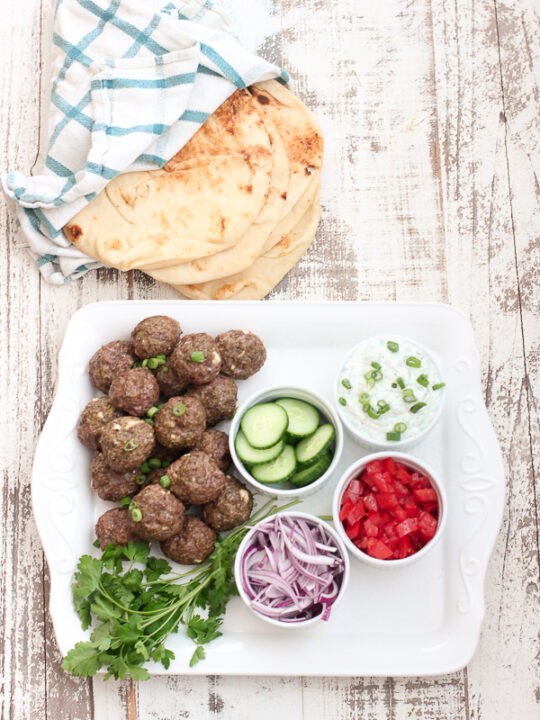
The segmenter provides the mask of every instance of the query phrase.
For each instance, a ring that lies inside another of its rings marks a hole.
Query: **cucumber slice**
[[[313,464],[298,471],[290,479],[290,483],[297,487],[303,487],[313,482],[322,476],[328,469],[332,461],[333,456],[331,452],[327,451]]]
[[[302,438],[310,435],[314,433],[319,425],[320,419],[319,411],[312,405],[303,401],[291,398],[283,398],[275,401],[275,403],[284,408],[289,418],[289,424],[287,430],[287,434],[291,439]]]
[[[235,447],[238,457],[245,463],[249,465],[260,464],[269,462],[280,456],[285,444],[283,440],[278,441],[275,445],[265,449],[258,449],[253,447],[249,444],[243,431],[240,429],[235,439]]]
[[[254,478],[260,482],[266,484],[283,482],[289,479],[295,472],[297,467],[297,463],[294,448],[286,444],[281,454],[274,460],[268,463],[252,466],[251,473]]]
[[[334,439],[335,435],[335,430],[332,424],[323,424],[310,436],[300,441],[296,447],[296,455],[298,462],[305,466],[313,464],[317,460],[327,451]]]
[[[268,448],[273,446],[283,437],[288,425],[288,417],[286,411],[280,406],[273,403],[263,403],[255,406],[248,409],[243,416],[240,424],[248,442],[253,448],[260,449]]]

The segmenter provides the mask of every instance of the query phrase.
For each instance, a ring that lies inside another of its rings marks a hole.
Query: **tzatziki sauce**
[[[398,336],[380,335],[368,339],[358,345],[345,363],[339,377],[337,393],[340,412],[348,417],[349,422],[358,433],[374,441],[384,443],[408,440],[420,434],[430,425],[437,414],[443,400],[444,384],[435,363],[427,352],[410,340]]]

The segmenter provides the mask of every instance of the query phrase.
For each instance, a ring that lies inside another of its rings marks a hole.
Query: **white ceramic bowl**
[[[440,378],[444,379],[439,365],[432,352],[420,343],[411,338],[391,333],[387,334],[370,336],[354,346],[346,356],[340,366],[336,377],[335,390],[335,401],[338,412],[347,433],[353,440],[371,451],[386,450],[391,453],[409,449],[417,445],[428,435],[438,422],[442,414],[445,400],[445,387],[441,388],[440,403],[438,409],[428,425],[424,429],[408,438],[397,441],[391,441],[384,439],[375,439],[362,431],[345,408],[339,404],[338,399],[341,394],[341,376],[344,368],[349,360],[364,344],[377,338],[392,339],[399,342],[407,342],[413,344],[427,356],[435,366]]]
[[[258,528],[268,522],[270,518],[265,518],[254,525],[244,538],[237,551],[234,569],[236,583],[240,597],[251,612],[258,618],[275,627],[298,630],[312,627],[323,621],[320,615],[301,622],[285,622],[263,615],[251,607],[250,600],[243,586],[241,567],[243,557],[252,539]],[[338,533],[327,523],[312,515],[298,511],[281,512],[280,515],[293,518],[301,518],[313,524],[323,527],[333,539],[344,561],[344,568],[340,591],[332,606],[330,615],[331,619],[337,605],[341,600],[346,590],[350,575],[350,564],[346,548]]]
[[[307,389],[299,387],[275,386],[258,392],[252,396],[239,407],[232,421],[229,433],[229,443],[230,451],[235,467],[248,484],[263,494],[284,498],[306,497],[319,490],[330,477],[339,463],[343,448],[343,430],[338,416],[330,404],[320,396]],[[245,412],[252,406],[284,397],[288,397],[308,402],[319,410],[324,420],[332,424],[335,429],[334,452],[332,461],[326,472],[311,484],[298,488],[291,486],[282,488],[278,485],[268,485],[258,482],[249,472],[237,455],[235,447],[235,439],[240,427],[241,420]]]
[[[427,464],[408,454],[400,453],[379,452],[364,457],[354,463],[344,472],[337,485],[334,492],[332,509],[335,527],[347,548],[352,555],[370,566],[387,569],[401,568],[416,562],[425,556],[438,542],[443,532],[447,517],[447,500],[444,488],[434,472]],[[434,537],[425,544],[420,550],[406,558],[390,560],[383,560],[372,557],[355,546],[353,542],[348,538],[339,516],[342,497],[351,480],[360,474],[369,462],[389,457],[398,461],[404,465],[428,477],[437,495],[439,510],[438,525]]]

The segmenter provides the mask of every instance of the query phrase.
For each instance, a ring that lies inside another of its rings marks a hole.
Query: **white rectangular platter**
[[[411,566],[396,570],[372,569],[352,557],[350,586],[329,622],[297,633],[276,629],[255,618],[236,597],[229,604],[221,638],[207,646],[207,659],[191,669],[187,666],[194,647],[181,630],[167,643],[177,656],[167,672],[158,664],[148,668],[155,674],[288,675],[298,676],[431,675],[455,671],[468,663],[477,644],[484,610],[483,587],[486,568],[502,516],[504,497],[504,475],[501,454],[483,402],[478,355],[469,322],[453,308],[442,304],[384,303],[271,303],[160,301],[123,301],[90,304],[76,313],[69,324],[60,354],[56,397],[36,450],[32,484],[34,513],[50,568],[51,584],[50,609],[60,650],[64,654],[78,641],[86,638],[72,604],[70,584],[79,555],[92,551],[95,520],[111,505],[100,500],[90,490],[88,468],[91,454],[76,438],[75,428],[81,410],[95,393],[87,374],[88,359],[102,344],[117,339],[126,339],[137,322],[150,315],[167,314],[178,319],[185,333],[205,331],[213,336],[228,329],[247,328],[259,335],[268,349],[268,360],[260,373],[239,384],[239,403],[256,391],[272,384],[302,385],[332,399],[335,377],[344,354],[363,338],[380,333],[407,335],[432,350],[440,364],[448,387],[443,417],[431,435],[411,452],[429,463],[442,478],[448,497],[448,522],[440,542],[427,556]],[[339,469],[320,493],[306,499],[298,509],[330,516],[332,490],[345,468],[367,452],[347,438]]]

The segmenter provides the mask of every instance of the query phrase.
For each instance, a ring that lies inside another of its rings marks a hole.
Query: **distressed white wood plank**
[[[535,68],[528,64],[519,20],[526,4],[483,2],[451,4],[436,1],[433,10],[440,134],[444,139],[443,192],[447,239],[450,300],[471,315],[482,360],[487,405],[504,453],[507,469],[507,499],[502,530],[491,560],[486,581],[486,615],[479,647],[466,673],[468,717],[490,720],[494,717],[537,717],[538,705],[537,629],[539,624],[538,581],[538,521],[530,430],[529,367],[538,363],[538,320],[530,320],[534,312],[528,311],[525,323],[522,307],[538,301],[538,280],[530,275],[538,240],[538,202],[533,163],[528,161],[526,149],[538,144],[538,130],[521,122],[521,109],[538,101]],[[526,297],[520,291],[520,276],[525,275]]]

